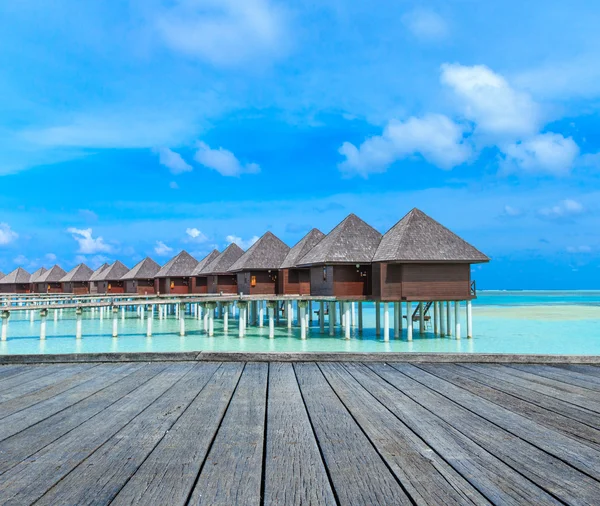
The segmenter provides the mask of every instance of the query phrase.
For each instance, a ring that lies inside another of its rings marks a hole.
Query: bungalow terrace
[[[101,275],[103,271],[109,267],[109,263],[104,263],[93,272],[89,280],[89,293],[99,293],[98,286],[98,282]]]
[[[62,285],[62,289],[64,293],[72,293],[76,295],[81,295],[90,293],[89,290],[89,281],[93,273],[93,271],[86,264],[81,263],[69,271],[60,281]]]
[[[371,260],[381,240],[382,234],[359,218],[355,214],[350,214],[295,264],[297,268],[310,268],[310,294],[314,296],[333,296],[345,298],[365,299],[371,296],[372,286]]]
[[[138,263],[121,278],[124,283],[124,289],[125,293],[144,295],[152,295],[155,293],[154,282],[154,278],[161,268],[159,264],[149,257],[147,257]]]
[[[197,293],[204,294],[208,293],[207,284],[207,276],[201,273],[202,269],[206,267],[206,266],[220,255],[220,253],[218,250],[214,249],[198,263],[192,273],[191,289],[191,293]]]
[[[120,294],[125,292],[124,285],[124,281],[120,278],[129,272],[129,268],[119,261],[117,260],[102,271],[96,279],[98,293],[113,293]]]
[[[30,280],[31,276],[27,271],[20,267],[9,273],[0,280],[0,293],[30,293]]]
[[[207,293],[213,294],[217,293],[234,294],[238,294],[238,286],[237,275],[230,271],[231,266],[244,255],[244,251],[236,244],[232,242],[225,250],[202,269],[201,274],[206,276],[207,282]]]
[[[287,295],[310,295],[310,268],[296,268],[297,261],[303,257],[326,236],[319,230],[314,228],[303,237],[296,245],[291,248],[280,267],[279,274],[279,293]]]
[[[278,270],[291,248],[269,231],[254,244],[231,266],[230,271],[237,274],[238,293],[253,295],[269,295],[278,294]]]
[[[35,293],[62,293],[63,289],[61,281],[63,277],[67,274],[59,265],[55,265],[40,276],[32,283]]]
[[[199,262],[185,251],[181,251],[180,253],[167,262],[155,276],[155,289],[158,294],[185,294],[190,293],[191,287],[191,279],[193,271]]]
[[[489,262],[488,257],[423,212],[415,208],[391,228],[383,237],[372,259],[373,297],[378,300],[387,301],[463,301],[475,298],[475,290],[471,282],[471,264]]]

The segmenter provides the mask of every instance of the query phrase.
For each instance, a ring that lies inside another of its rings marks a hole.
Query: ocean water
[[[478,299],[473,303],[473,338],[467,340],[464,305],[461,312],[462,339],[436,337],[430,327],[421,335],[415,323],[412,343],[406,340],[406,320],[401,338],[395,339],[391,329],[390,342],[385,342],[375,334],[375,312],[373,304],[364,304],[364,330],[360,334],[353,328],[349,340],[343,339],[343,331],[337,327],[335,337],[329,337],[327,321],[324,335],[319,333],[318,319],[315,315],[306,340],[301,340],[298,326],[289,331],[282,320],[275,330],[275,339],[269,339],[267,322],[265,317],[265,328],[249,327],[245,338],[238,338],[237,320],[230,318],[229,333],[223,333],[222,322],[215,318],[215,337],[208,337],[203,331],[202,321],[186,315],[186,336],[179,337],[179,321],[172,315],[163,320],[153,317],[153,337],[146,338],[146,321],[139,318],[135,312],[128,312],[123,320],[119,314],[119,337],[112,338],[112,319],[105,317],[101,320],[98,315],[84,314],[82,339],[75,339],[75,312],[65,310],[55,322],[52,310],[47,319],[47,336],[44,341],[39,338],[40,324],[38,315],[32,323],[24,312],[13,311],[9,321],[7,341],[0,341],[0,354],[32,354],[120,352],[219,351],[261,352],[423,352],[508,353],[600,355],[600,292],[569,291],[523,292],[480,291]],[[395,320],[390,313],[390,324]]]

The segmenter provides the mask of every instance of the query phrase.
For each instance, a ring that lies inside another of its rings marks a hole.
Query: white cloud
[[[156,254],[161,256],[165,256],[172,252],[173,248],[170,247],[163,242],[161,241],[156,241],[156,244],[154,250]]]
[[[589,253],[593,250],[590,246],[584,245],[580,245],[582,246],[571,246],[567,247],[567,252],[574,253]]]
[[[208,168],[215,170],[224,176],[238,176],[245,173],[252,174],[260,172],[260,166],[255,163],[242,164],[232,152],[222,148],[212,149],[204,142],[198,142],[198,150],[195,155],[195,160]]]
[[[276,6],[269,0],[203,0],[199,1],[175,0],[172,7],[161,12],[156,21],[156,27],[159,35],[170,49],[188,56],[204,60],[219,66],[230,66],[246,62],[255,64],[263,57],[268,59],[278,56],[285,49],[288,30],[284,11]]]
[[[418,8],[405,14],[402,18],[403,22],[413,35],[422,40],[437,40],[445,38],[448,34],[448,26],[444,19],[438,14],[432,11]]]
[[[93,254],[101,252],[108,252],[112,251],[111,246],[105,243],[102,237],[92,238],[92,228],[82,229],[71,227],[66,230],[72,234],[73,238],[78,242],[79,246],[78,252],[84,254]]]
[[[564,199],[556,205],[549,207],[540,209],[539,215],[545,218],[552,219],[559,219],[572,217],[580,214],[584,211],[584,207],[580,202],[570,199]]]
[[[471,147],[464,142],[464,127],[454,122],[444,115],[430,114],[420,118],[412,117],[405,121],[391,120],[385,128],[381,136],[373,136],[362,143],[358,148],[349,142],[345,142],[338,151],[347,158],[339,166],[341,171],[348,174],[358,174],[366,177],[369,173],[383,172],[395,161],[417,154],[421,155],[427,161],[445,169],[450,169],[465,162],[471,156]]]
[[[504,208],[503,213],[505,216],[516,217],[520,216],[524,213],[523,212],[522,210],[509,205],[505,205]]]
[[[229,235],[225,238],[228,244],[235,243],[241,248],[245,250],[254,244],[260,238],[256,235],[247,240],[244,240],[240,237],[233,235]]]
[[[13,261],[16,265],[21,266],[27,266],[25,265],[29,264],[29,259],[22,254],[19,254],[18,256],[13,259]]]
[[[57,258],[57,257],[55,254],[51,253],[47,253],[44,258],[45,258],[45,260],[51,263],[52,263],[56,262]]]
[[[77,255],[75,258],[75,264],[84,263],[94,270],[101,266],[103,263],[108,263],[110,259],[103,255],[95,255],[91,257],[87,257],[83,255]]]
[[[14,241],[19,237],[17,233],[12,230],[8,224],[3,222],[4,223],[0,223],[0,246],[9,244]]]
[[[476,124],[476,132],[489,135],[496,139],[500,137],[517,138],[538,133],[541,122],[540,109],[528,94],[514,89],[508,83],[505,78],[483,65],[465,66],[458,64],[443,64],[441,68],[441,82],[450,87],[461,102],[464,116]]]
[[[195,228],[186,228],[186,233],[190,238],[196,242],[204,242],[208,240],[207,236],[200,231],[199,229]]]
[[[155,152],[157,152],[159,156],[159,163],[164,166],[168,168],[172,174],[179,174],[192,171],[192,166],[187,163],[180,154],[166,147],[156,148]]]
[[[179,185],[175,181],[171,181],[169,184],[169,187],[174,190],[179,189]]]

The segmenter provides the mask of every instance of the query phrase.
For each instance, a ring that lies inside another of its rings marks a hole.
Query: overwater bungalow
[[[151,295],[155,293],[154,282],[155,275],[160,271],[161,267],[159,264],[149,257],[146,257],[125,274],[121,279],[124,283],[124,289],[125,293],[129,293],[143,295]]]
[[[53,267],[45,272],[32,283],[33,288],[36,293],[62,293],[63,287],[61,281],[67,273],[58,265],[54,265]]]
[[[371,261],[382,238],[382,234],[355,215],[350,214],[306,254],[295,263],[297,268],[310,268],[310,294],[316,296],[334,296],[360,300],[371,297],[372,291]]]
[[[181,251],[180,253],[167,262],[155,276],[155,289],[158,294],[185,294],[190,293],[191,287],[191,281],[192,273],[199,262],[186,251]]]
[[[76,295],[81,295],[90,293],[89,288],[89,281],[94,271],[85,264],[81,263],[76,266],[67,273],[60,281],[62,285],[62,291],[65,293],[72,293]]]
[[[191,293],[197,293],[204,294],[208,293],[207,282],[207,276],[201,273],[202,269],[203,269],[211,262],[221,254],[217,249],[215,249],[212,251],[199,262],[192,273],[191,286]]]
[[[471,282],[471,264],[488,262],[489,258],[474,247],[421,211],[415,208],[391,228],[383,237],[372,259],[372,271],[373,299],[385,301],[461,301],[470,300],[475,297],[475,290]]]
[[[109,263],[104,263],[99,267],[95,270],[93,272],[89,280],[89,293],[99,293],[98,286],[98,282],[99,278],[103,271],[109,267]]]
[[[125,292],[124,285],[124,281],[120,278],[129,272],[129,268],[121,262],[117,260],[102,271],[96,279],[98,293],[115,293],[119,294]]]
[[[320,230],[313,228],[294,246],[290,250],[280,267],[279,274],[279,293],[287,295],[310,295],[310,268],[296,268],[297,261],[303,257],[326,236]]]
[[[230,271],[237,274],[238,293],[253,295],[263,295],[278,294],[279,290],[278,277],[279,268],[291,248],[269,231],[254,244],[231,266]]]
[[[9,273],[0,280],[0,293],[30,293],[31,287],[30,281],[31,275],[27,271],[20,267]]]
[[[29,282],[30,282],[30,292],[33,293],[36,291],[35,289],[37,281],[41,275],[43,275],[48,270],[46,268],[42,266],[31,274]]]
[[[217,257],[203,268],[201,274],[206,275],[207,279],[207,293],[215,293],[234,294],[238,293],[237,275],[230,271],[231,266],[240,258],[243,256],[244,252],[237,244],[232,243]]]

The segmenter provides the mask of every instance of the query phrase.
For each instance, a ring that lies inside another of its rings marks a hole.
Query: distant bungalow
[[[351,213],[294,265],[300,268],[306,267],[310,268],[310,282],[311,296],[333,296],[352,299],[360,299],[369,298],[372,292],[371,277],[371,261],[382,238],[382,234],[359,218]]]
[[[35,286],[37,281],[47,270],[46,268],[42,266],[31,274],[30,277],[29,284],[30,282],[30,292],[35,292]]]
[[[63,293],[72,293],[76,295],[89,294],[89,281],[93,273],[92,269],[83,263],[81,263],[68,272],[60,281],[62,286]]]
[[[125,293],[144,295],[151,295],[155,293],[154,282],[154,278],[161,268],[159,264],[149,257],[147,257],[138,263],[133,268],[123,275],[121,279],[124,283],[124,289]]]
[[[185,251],[182,251],[168,262],[167,262],[155,276],[155,289],[157,293],[164,294],[185,294],[190,293],[191,287],[191,283],[190,279],[196,267],[199,262]]]
[[[27,271],[20,267],[19,267],[0,279],[0,293],[30,293],[30,280],[31,276]]]
[[[321,241],[326,236],[319,230],[313,227],[296,245],[291,248],[280,267],[279,272],[279,293],[287,295],[310,295],[310,268],[296,268],[297,261],[303,257]]]
[[[53,267],[45,272],[32,283],[33,291],[37,293],[63,293],[63,287],[61,281],[63,277],[67,274],[59,265],[54,265]]]
[[[106,268],[96,277],[95,281],[97,284],[98,293],[115,293],[120,294],[125,292],[124,285],[124,281],[120,278],[129,272],[129,268],[119,261],[117,260]]]
[[[206,276],[207,280],[207,293],[214,294],[218,293],[231,294],[238,294],[237,274],[232,273],[230,269],[233,264],[243,256],[244,252],[236,243],[231,243],[225,250],[202,269],[201,274]]]
[[[207,284],[207,276],[202,273],[202,269],[206,267],[206,266],[220,255],[220,253],[218,250],[214,249],[197,264],[192,273],[191,293],[197,293],[204,294],[208,293]]]
[[[271,232],[267,232],[254,244],[231,266],[230,271],[237,274],[238,293],[253,295],[269,295],[278,294],[278,272],[281,265],[290,250],[288,246]]]
[[[98,282],[101,275],[103,271],[109,267],[109,263],[104,263],[94,271],[89,279],[89,293],[99,293],[98,286]]]

